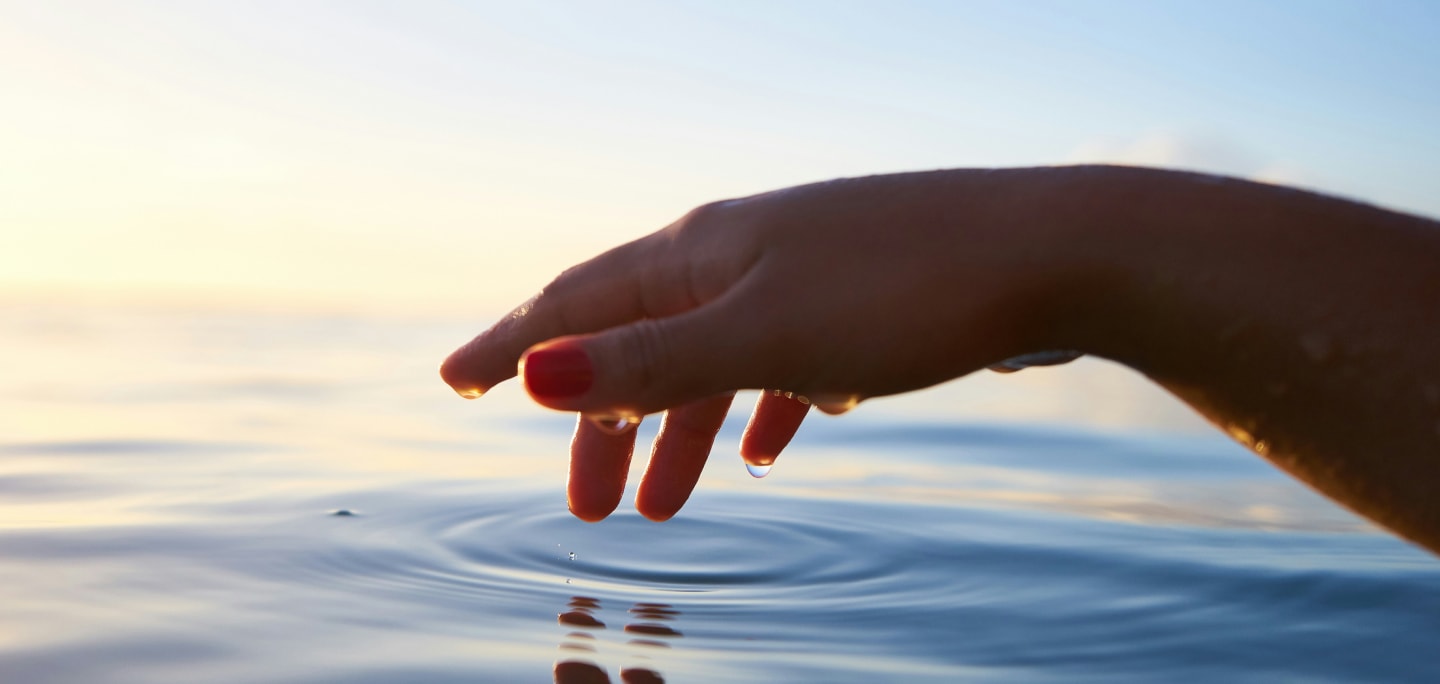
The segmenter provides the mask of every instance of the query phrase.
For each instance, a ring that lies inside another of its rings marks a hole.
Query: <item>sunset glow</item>
[[[328,302],[333,304],[497,311],[522,300],[561,267],[664,225],[700,202],[837,176],[933,167],[1111,161],[1195,167],[1353,194],[1405,209],[1437,214],[1439,89],[1429,87],[1440,52],[1424,27],[1435,25],[1435,9],[1425,4],[1326,4],[1324,12],[1232,3],[1227,10],[1142,3],[912,3],[880,13],[879,5],[816,3],[630,3],[620,10],[589,5],[277,3],[17,3],[0,3],[0,210],[0,290],[11,296],[49,291]],[[1371,49],[1341,49],[1368,27],[1387,32]]]

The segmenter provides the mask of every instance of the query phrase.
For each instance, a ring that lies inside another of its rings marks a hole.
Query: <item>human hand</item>
[[[463,396],[476,397],[519,372],[531,397],[546,407],[582,413],[572,445],[568,495],[571,510],[583,520],[601,520],[619,504],[635,442],[632,426],[644,414],[667,411],[636,499],[637,510],[653,520],[666,520],[679,510],[694,488],[736,389],[764,389],[740,447],[747,463],[763,467],[772,464],[812,406],[840,414],[866,398],[924,388],[1025,353],[1074,346],[1048,316],[1079,294],[1058,250],[1046,247],[1063,233],[1037,209],[1049,169],[942,171],[832,181],[706,205],[661,230],[565,271],[538,295],[447,358],[441,376]]]

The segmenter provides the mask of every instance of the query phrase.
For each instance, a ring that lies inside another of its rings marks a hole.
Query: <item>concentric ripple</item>
[[[1298,562],[1315,541],[1305,536],[1194,529],[1178,540],[1169,529],[975,509],[711,493],[669,522],[657,525],[625,511],[594,525],[573,519],[550,492],[476,492],[442,494],[412,489],[355,498],[351,516],[332,516],[319,506],[289,531],[300,536],[284,567],[261,572],[327,591],[323,606],[364,604],[367,614],[352,620],[373,621],[377,611],[396,621],[474,639],[518,658],[537,649],[564,663],[576,655],[651,665],[691,681],[790,681],[783,668],[837,682],[875,681],[901,673],[912,681],[946,681],[983,671],[1050,673],[1078,661],[1097,672],[1136,666],[1155,679],[1204,668],[1221,680],[1235,673],[1233,664],[1211,664],[1208,655],[1218,648],[1263,644],[1265,667],[1318,678],[1372,671],[1375,657],[1392,656],[1409,671],[1440,628],[1434,573],[1410,568],[1388,539],[1355,535],[1320,541],[1352,562],[1344,573]],[[1338,655],[1324,663],[1299,657],[1319,642]],[[1275,625],[1315,624],[1302,640]],[[1362,639],[1352,652],[1338,647]]]
[[[819,514],[797,517],[793,506],[782,519],[745,511],[766,508],[745,497],[707,502],[664,524],[654,524],[632,513],[619,513],[596,525],[575,520],[548,495],[488,495],[482,503],[428,500],[419,506],[413,501],[333,522],[336,544],[299,558],[310,572],[330,582],[354,583],[369,589],[448,599],[511,597],[521,594],[572,592],[581,588],[639,600],[669,594],[728,592],[731,600],[762,600],[775,592],[820,591],[834,583],[874,582],[899,572],[900,554],[887,553],[876,545],[901,536],[899,530]]]

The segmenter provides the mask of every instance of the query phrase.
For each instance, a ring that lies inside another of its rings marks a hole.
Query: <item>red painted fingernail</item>
[[[525,386],[531,395],[540,399],[562,399],[576,397],[589,390],[594,380],[593,366],[587,354],[578,346],[560,345],[531,351],[524,358],[522,373]]]

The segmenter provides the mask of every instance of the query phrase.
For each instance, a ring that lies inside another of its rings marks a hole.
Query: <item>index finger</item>
[[[655,234],[615,248],[562,273],[538,294],[450,355],[440,367],[441,378],[463,397],[476,398],[498,383],[515,376],[518,361],[525,351],[535,344],[561,336],[594,332],[648,317],[671,315],[685,309],[682,304],[648,290],[649,281],[664,280],[665,276],[657,273]]]

